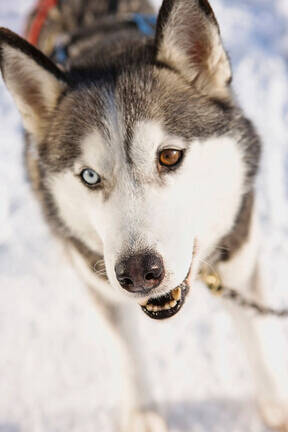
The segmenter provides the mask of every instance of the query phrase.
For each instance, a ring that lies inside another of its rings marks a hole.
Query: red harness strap
[[[36,10],[36,14],[31,24],[27,37],[28,43],[29,41],[32,45],[37,46],[38,44],[40,34],[44,24],[46,20],[50,10],[54,7],[57,6],[58,0],[39,0],[39,2]]]

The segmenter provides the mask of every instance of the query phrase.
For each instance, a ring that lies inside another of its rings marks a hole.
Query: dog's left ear
[[[68,86],[68,82],[65,74],[47,57],[36,48],[14,33],[9,30],[4,28],[0,28],[0,67],[3,77],[8,89],[12,95],[22,116],[23,123],[27,131],[34,135],[36,138],[41,139],[45,131],[50,114],[56,106],[59,96]]]
[[[231,79],[231,70],[228,57],[223,47],[218,24],[208,0],[164,0],[159,13],[156,33],[157,61],[166,64],[179,72],[189,83],[193,83],[200,92],[207,95],[224,97],[228,94],[228,90]]]

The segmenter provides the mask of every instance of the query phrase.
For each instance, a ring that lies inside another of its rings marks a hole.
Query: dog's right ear
[[[8,89],[11,93],[22,116],[24,125],[27,131],[34,135],[38,140],[42,138],[49,115],[56,106],[60,94],[68,87],[68,82],[64,73],[49,59],[37,49],[8,29],[0,28],[0,66],[4,80]]]
[[[156,32],[156,37],[157,61],[167,65],[180,73],[188,82],[192,84],[203,94],[213,96],[226,96],[231,78],[231,71],[228,57],[223,47],[218,24],[208,0],[164,0],[159,13]]]

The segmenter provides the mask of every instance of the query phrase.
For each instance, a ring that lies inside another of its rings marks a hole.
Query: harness
[[[39,46],[40,35],[44,27],[51,15],[55,12],[55,15],[61,15],[61,7],[68,0],[39,0],[36,10],[28,31],[27,38],[28,42],[35,46]],[[156,25],[156,16],[137,13],[118,16],[120,20],[119,25],[122,26],[136,28],[144,37],[154,37]],[[55,35],[50,52],[45,54],[51,55],[54,60],[59,64],[63,65],[67,61],[69,48],[75,41],[79,42],[88,35],[80,33],[71,37],[62,33],[62,35]],[[111,15],[116,14],[118,10],[118,0],[109,0],[108,9],[108,16]],[[97,31],[97,26],[95,26],[94,33]],[[81,28],[81,22],[79,22],[79,28]]]
[[[50,11],[58,5],[58,0],[40,0],[36,8],[36,11],[35,16],[31,24],[27,37],[28,42],[35,46],[37,46],[42,29],[45,24]]]
[[[202,270],[199,275],[200,279],[208,288],[213,295],[222,297],[223,298],[232,301],[241,307],[253,310],[260,315],[265,316],[272,316],[280,318],[288,318],[288,308],[279,309],[275,309],[258,303],[243,296],[237,291],[233,289],[223,286],[221,279],[219,275],[216,271],[204,271]]]

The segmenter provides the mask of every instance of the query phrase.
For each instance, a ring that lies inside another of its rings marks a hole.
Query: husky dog
[[[151,403],[133,318],[134,311],[139,308],[152,320],[170,318],[181,310],[188,291],[188,281],[193,284],[204,261],[217,269],[225,285],[260,299],[263,291],[262,273],[257,259],[259,247],[254,201],[254,182],[260,159],[260,142],[254,128],[238,106],[231,90],[232,75],[229,60],[222,43],[217,21],[207,0],[164,0],[158,16],[154,37],[147,33],[147,14],[154,13],[146,1],[69,1],[58,11],[57,25],[45,25],[36,48],[7,29],[0,30],[1,68],[4,80],[22,116],[27,135],[26,161],[29,177],[50,225],[57,236],[66,244],[75,266],[109,312],[107,316],[126,342],[130,353],[130,397],[120,424],[124,432],[158,432],[167,430],[163,420],[151,407]],[[263,319],[248,316],[244,310],[230,306],[232,313],[241,330],[255,374],[259,404],[268,425],[288,432],[288,381],[285,357],[275,328]],[[53,42],[52,52],[45,48],[45,43],[54,32],[65,33],[65,55],[59,56],[59,46]]]

